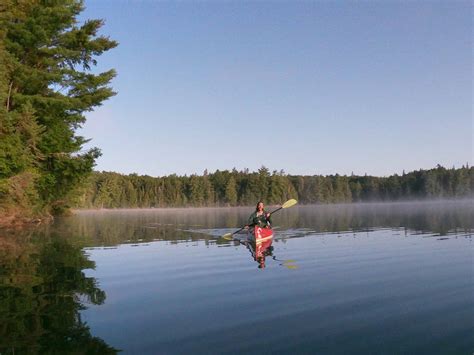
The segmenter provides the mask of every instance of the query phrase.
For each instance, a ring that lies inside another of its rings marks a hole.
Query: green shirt
[[[271,222],[269,217],[268,220],[266,217],[267,211],[263,211],[263,212],[264,213],[259,216],[257,216],[257,212],[256,211],[249,217],[248,221],[248,225],[253,225],[258,226],[262,228],[269,227],[270,227]]]

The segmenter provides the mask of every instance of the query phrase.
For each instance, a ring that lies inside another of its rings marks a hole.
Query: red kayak
[[[264,252],[271,246],[273,239],[273,232],[271,228],[267,228],[255,227],[252,233],[253,235],[252,242],[255,242],[255,252],[254,256],[256,261],[260,262],[262,268],[265,264]]]
[[[260,244],[267,241],[272,239],[273,237],[273,230],[270,228],[263,228],[256,226],[253,231],[253,234],[254,240],[256,244]]]

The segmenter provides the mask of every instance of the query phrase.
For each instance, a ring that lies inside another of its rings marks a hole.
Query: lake
[[[317,206],[297,206],[279,212],[272,217],[275,230],[274,242],[264,253],[264,260],[255,261],[255,251],[245,242],[246,234],[239,234],[233,242],[218,237],[245,224],[253,208],[84,211],[29,232],[4,233],[0,239],[0,354],[39,353],[83,353],[112,354],[118,351],[137,354],[266,354],[471,354],[474,350],[474,251],[472,241],[474,225],[474,201],[439,201],[428,203],[385,203]]]

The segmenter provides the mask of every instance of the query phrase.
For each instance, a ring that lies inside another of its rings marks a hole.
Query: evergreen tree
[[[236,182],[233,176],[231,176],[228,181],[226,185],[225,192],[225,202],[228,204],[232,206],[236,205],[238,196],[237,195]]]
[[[210,181],[207,173],[206,175],[204,175],[201,181],[203,193],[204,193],[204,202],[205,206],[214,206],[215,202],[215,195],[213,186]]]
[[[361,197],[362,187],[360,182],[351,178],[350,186],[351,194],[353,201],[358,202],[360,201]]]
[[[256,193],[259,197],[259,200],[266,201],[268,197],[270,174],[269,169],[264,166],[262,166],[258,171],[258,181],[256,185]]]
[[[92,169],[95,159],[101,154],[97,148],[78,154],[86,140],[75,132],[85,121],[84,113],[90,111],[115,93],[108,85],[115,74],[114,70],[93,74],[90,69],[96,65],[96,57],[116,46],[116,42],[97,34],[103,24],[102,20],[88,20],[81,24],[76,20],[83,8],[83,2],[76,0],[63,1],[29,0],[19,1],[3,0],[0,15],[0,93],[2,105],[0,112],[0,179],[0,186],[5,185],[6,180],[17,175],[34,172],[35,188],[40,198],[39,204],[57,213],[67,206],[71,192]]]
[[[281,202],[286,194],[286,182],[283,176],[279,175],[275,170],[270,178],[269,191],[267,199],[267,203],[272,204],[277,204]]]

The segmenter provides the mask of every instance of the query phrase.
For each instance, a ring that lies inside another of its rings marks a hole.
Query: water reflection
[[[28,234],[22,235],[1,235],[0,240],[0,354],[31,353],[80,353],[115,354],[118,350],[106,344],[103,340],[92,335],[88,326],[81,320],[80,311],[85,310],[87,304],[100,305],[104,303],[107,295],[98,286],[94,278],[86,277],[83,270],[95,268],[95,263],[88,259],[80,247],[74,246],[65,239],[54,235],[37,239]]]
[[[246,247],[249,251],[252,257],[253,261],[257,262],[258,268],[262,269],[266,267],[266,257],[273,256],[273,251],[274,249],[272,245],[273,241],[272,239],[265,241],[261,243],[257,243],[251,239],[247,239],[242,241],[237,241]]]
[[[464,353],[472,348],[472,255],[471,236],[474,220],[472,201],[449,202],[317,206],[299,206],[279,212],[273,219],[275,236],[273,242],[261,250],[244,240],[228,241],[218,237],[245,224],[250,208],[85,212],[60,220],[31,234],[0,238],[0,353],[114,353],[118,351],[100,339],[131,353],[207,353],[211,348],[230,353],[244,353],[259,346],[258,340],[248,336],[248,329],[268,329],[268,352],[387,353],[405,343],[402,352],[434,353],[451,352]],[[88,306],[103,304],[105,297],[95,278],[100,280],[109,297],[107,307]],[[298,272],[286,272],[285,268],[294,269],[300,266]],[[290,305],[288,299],[299,299]]]
[[[410,203],[386,203],[308,206],[296,206],[282,211],[273,217],[277,237],[305,236],[309,234],[371,231],[382,228],[404,229],[406,235],[423,233],[437,236],[462,235],[470,235],[474,226],[474,203],[470,201],[446,201]],[[174,209],[99,211],[82,211],[71,217],[58,220],[54,226],[46,227],[62,235],[76,235],[74,242],[89,246],[111,246],[127,243],[137,243],[164,240],[176,243],[193,240],[203,240],[206,244],[215,242],[219,236],[229,231],[233,231],[245,223],[251,208]]]

